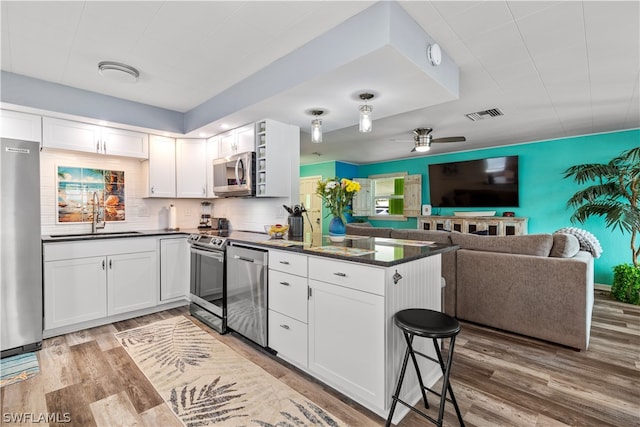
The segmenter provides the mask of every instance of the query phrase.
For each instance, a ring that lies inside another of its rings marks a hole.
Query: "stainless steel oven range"
[[[190,311],[192,315],[222,334],[227,333],[227,310],[226,301],[227,297],[226,280],[226,251],[227,241],[226,236],[227,230],[213,230],[190,235],[188,239],[190,246],[191,267],[190,274],[190,296],[191,300]]]

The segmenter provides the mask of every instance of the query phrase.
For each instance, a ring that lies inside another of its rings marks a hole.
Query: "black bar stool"
[[[391,408],[385,425],[389,427],[397,404],[399,402],[438,426],[442,426],[446,401],[453,403],[460,425],[465,426],[449,380],[450,369],[453,358],[455,339],[460,330],[460,323],[454,318],[441,312],[425,309],[408,309],[397,312],[394,316],[394,322],[401,330],[405,338],[407,346],[399,379],[393,396]],[[429,391],[440,397],[439,415],[437,420],[410,405],[399,398],[401,388],[405,375],[409,357],[412,359],[420,386],[425,408],[429,408],[425,391]],[[424,386],[416,358],[416,354],[439,364],[443,374],[442,392],[440,393]],[[437,356],[437,360],[413,349],[412,344],[415,336],[432,338]],[[450,338],[447,360],[443,361],[442,355],[437,340]],[[450,399],[445,396],[448,390]]]

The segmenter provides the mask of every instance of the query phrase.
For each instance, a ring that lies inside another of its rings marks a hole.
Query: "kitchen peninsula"
[[[326,237],[313,241],[299,242],[266,238],[260,234],[236,232],[228,236],[231,241],[254,245],[269,249],[269,345],[279,356],[348,396],[383,417],[387,416],[406,345],[399,330],[393,323],[393,314],[408,307],[441,310],[441,255],[458,247],[426,242],[349,235],[342,243],[333,243]],[[413,403],[420,398],[419,385],[414,374],[404,380],[402,399]],[[425,385],[431,386],[441,377],[440,367],[419,359]],[[416,350],[436,357],[430,340],[416,340]],[[394,416],[394,423],[401,419],[409,409],[399,407]]]
[[[268,347],[276,352],[279,357],[336,389],[381,416],[386,417],[404,353],[406,343],[392,319],[394,313],[405,308],[423,308],[441,310],[441,254],[457,248],[453,246],[424,242],[349,235],[342,243],[333,243],[326,237],[313,241],[291,241],[284,239],[271,239],[263,233],[232,231],[227,238],[230,244],[252,246],[268,251]],[[144,246],[136,251],[151,260],[154,246],[149,240],[162,239],[162,232],[144,232],[133,237],[129,234],[112,236],[104,239],[137,248],[137,242]],[[95,242],[95,238],[66,236],[62,238],[43,236],[46,257],[48,247],[64,245],[76,247]],[[441,372],[437,365],[419,360],[425,385],[430,386],[440,378]],[[415,375],[409,377],[403,387],[403,400],[414,403],[421,396]],[[430,340],[417,340],[417,350],[436,357]],[[394,423],[408,412],[397,409]],[[169,237],[179,238],[180,233],[171,232]]]

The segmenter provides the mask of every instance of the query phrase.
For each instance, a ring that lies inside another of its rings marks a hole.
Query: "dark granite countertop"
[[[247,231],[230,231],[228,237],[230,244],[246,244],[267,249],[273,249],[305,254],[386,267],[395,265],[430,256],[456,250],[459,246],[416,241],[360,236],[347,236],[343,242],[331,242],[328,236],[308,241],[280,239],[272,239],[266,233]],[[147,230],[131,232],[100,232],[95,234],[87,233],[48,235],[42,235],[42,243],[51,243],[102,239],[111,238],[151,237],[182,235],[187,236],[193,233],[197,233],[198,229],[186,229],[177,231],[161,230]]]
[[[102,231],[95,233],[72,233],[49,235],[42,235],[41,238],[44,243],[51,243],[77,241],[102,239],[111,238],[151,237],[156,236],[163,236],[182,235],[187,236],[192,233],[196,233],[197,229],[191,229],[189,230],[178,230],[178,231],[162,230],[123,231],[107,232]]]
[[[234,231],[230,233],[229,238],[232,244],[247,244],[268,249],[273,249],[324,257],[379,266],[387,267],[459,249],[457,245],[449,245],[434,243],[363,236],[347,236],[344,241],[339,243],[331,242],[327,235],[317,240],[300,241],[281,239],[272,239],[263,233]]]

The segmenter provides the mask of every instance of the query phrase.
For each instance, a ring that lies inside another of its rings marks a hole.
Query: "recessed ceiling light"
[[[110,61],[103,61],[98,63],[98,68],[101,75],[113,81],[120,83],[137,83],[140,74],[138,70],[128,65],[122,63]]]

